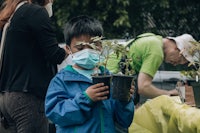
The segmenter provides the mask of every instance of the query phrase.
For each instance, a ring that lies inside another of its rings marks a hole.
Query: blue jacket
[[[132,99],[128,102],[122,102],[112,99],[112,98],[98,102],[94,102],[84,93],[87,88],[92,85],[92,81],[84,76],[78,73],[70,66],[69,66],[59,72],[52,80],[49,86],[46,97],[45,102],[45,111],[46,115],[52,122],[56,124],[57,133],[115,133],[114,121],[116,122],[124,128],[128,128],[132,122],[134,113],[134,104]]]

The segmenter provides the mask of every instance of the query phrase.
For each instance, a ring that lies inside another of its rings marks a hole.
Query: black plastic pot
[[[195,80],[190,80],[192,81],[188,81],[189,85],[191,85],[193,89],[195,103],[196,107],[200,108],[200,82],[196,82]]]
[[[92,76],[92,78],[93,84],[102,83],[104,83],[104,85],[109,87],[109,93],[110,91],[111,81],[112,76],[110,75],[99,75],[97,76]],[[110,97],[110,93],[106,96],[108,97],[109,100]]]
[[[134,76],[118,75],[113,75],[112,81],[113,85],[112,98],[115,99],[122,101],[129,101],[130,97],[130,91],[131,85],[134,79]]]

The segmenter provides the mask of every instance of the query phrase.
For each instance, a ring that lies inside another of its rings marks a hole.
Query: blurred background
[[[52,18],[51,18],[55,26],[55,29],[59,43],[64,43],[63,31],[63,27],[66,22],[73,17],[80,15],[89,15],[94,17],[101,21],[104,28],[104,36],[109,39],[128,39],[133,38],[142,33],[147,32],[151,32],[162,35],[163,37],[170,36],[175,36],[180,35],[184,33],[188,33],[192,35],[197,41],[200,40],[200,0],[54,0],[53,7],[54,13]],[[6,0],[0,0],[0,5],[3,4],[1,3]]]
[[[63,34],[63,26],[69,19],[78,15],[90,15],[98,19],[102,22],[104,29],[104,37],[111,39],[115,38],[122,39],[126,39],[133,38],[141,33],[147,32],[151,32],[165,36],[176,36],[184,33],[188,33],[192,35],[198,41],[200,37],[200,0],[83,0],[55,0],[53,5],[54,15],[51,20],[55,23],[57,35],[59,42],[64,42]]]
[[[200,39],[200,0],[54,0],[53,7],[54,13],[51,19],[54,24],[57,37],[59,44],[65,44],[63,33],[63,28],[66,22],[70,19],[76,16],[81,15],[89,15],[94,17],[101,21],[104,29],[104,37],[107,39],[118,39],[125,41],[131,38],[134,38],[141,33],[150,32],[161,35],[164,37],[169,36],[176,36],[180,35],[184,33],[190,33],[198,42]],[[179,65],[175,67],[169,64],[163,63],[159,69],[162,70],[174,71],[188,68],[187,64],[183,66],[184,65]],[[5,0],[0,0],[0,6],[3,1]]]
[[[200,0],[54,0],[53,8],[54,12],[52,19],[53,23],[54,23],[57,36],[59,42],[62,43],[64,42],[63,31],[63,27],[68,20],[73,17],[80,15],[89,15],[94,17],[101,21],[104,29],[104,34],[105,38],[110,39],[123,39],[127,40],[131,38],[134,38],[138,35],[145,32],[152,32],[156,34],[162,35],[163,37],[170,36],[176,36],[180,35],[184,33],[190,33],[198,42],[200,39]],[[161,66],[160,70],[164,70],[168,67],[168,70],[175,70],[184,69],[188,68],[187,64],[183,66],[184,65],[179,65],[175,67],[169,64],[164,63]]]

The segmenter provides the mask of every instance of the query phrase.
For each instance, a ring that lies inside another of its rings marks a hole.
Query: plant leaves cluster
[[[105,67],[105,71],[107,69],[107,65],[109,58],[112,53],[115,54],[116,54],[117,58],[123,58],[124,60],[125,61],[121,62],[118,64],[120,69],[118,70],[122,70],[123,67],[125,69],[124,72],[120,71],[119,74],[129,75],[133,75],[134,73],[134,72],[131,68],[130,70],[130,65],[132,61],[132,58],[129,58],[128,54],[129,52],[129,47],[127,47],[119,43],[118,41],[114,40],[102,40],[102,37],[100,37],[96,36],[98,37],[94,37],[90,40],[94,40],[92,42],[96,41],[98,42],[100,41],[102,45],[102,48],[99,56],[99,60],[100,62],[98,64],[99,66],[102,65]],[[93,48],[98,50],[95,43],[90,43],[90,46]],[[104,57],[104,59],[102,62],[101,57]]]
[[[191,42],[192,46],[189,50],[189,53],[193,56],[194,62],[190,62],[188,65],[188,67],[189,67],[193,66],[193,69],[191,70],[181,71],[182,74],[188,77],[190,77],[194,79],[195,77],[196,79],[196,76],[200,77],[200,41],[195,41]]]

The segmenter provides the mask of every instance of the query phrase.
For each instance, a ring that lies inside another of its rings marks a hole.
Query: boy
[[[132,98],[128,102],[121,102],[110,98],[109,100],[107,96],[109,88],[102,83],[94,84],[94,86],[92,82],[91,75],[97,69],[96,66],[99,60],[99,53],[101,49],[101,42],[95,42],[96,49],[92,49],[91,45],[93,37],[101,37],[103,34],[103,29],[101,23],[97,20],[93,18],[86,16],[79,16],[72,19],[66,24],[64,33],[68,51],[71,55],[74,65],[68,65],[63,69],[54,77],[50,83],[46,97],[45,104],[45,111],[46,115],[52,122],[56,124],[57,133],[69,133],[73,132],[80,133],[98,133],[102,132],[107,133],[115,133],[115,123],[125,128],[129,127],[132,121],[134,112],[134,104]],[[130,89],[130,93],[131,97],[132,97],[134,87],[132,86]],[[77,45],[81,43],[83,45]]]

